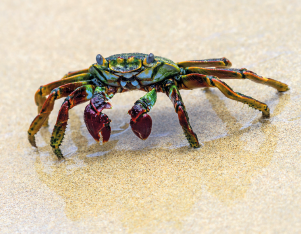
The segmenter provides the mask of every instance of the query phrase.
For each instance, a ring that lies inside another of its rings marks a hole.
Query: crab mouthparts
[[[139,82],[136,80],[128,81],[130,80],[122,80],[121,79],[120,84],[123,88],[138,89],[140,88]]]

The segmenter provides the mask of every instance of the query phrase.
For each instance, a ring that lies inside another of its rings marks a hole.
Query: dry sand
[[[300,0],[250,1],[136,1],[47,1],[19,1],[5,0],[0,3],[0,22],[1,26],[0,51],[1,90],[0,95],[1,118],[0,139],[0,233],[231,233],[297,233],[301,231],[301,162],[300,158],[301,108],[301,53],[301,4]],[[230,80],[226,82],[235,90],[267,103],[271,109],[271,119],[263,120],[260,112],[226,98],[217,89],[186,91],[182,92],[192,125],[203,145],[198,151],[189,148],[171,104],[165,95],[159,94],[156,106],[152,109],[153,129],[149,139],[141,141],[130,131],[128,110],[143,93],[135,92],[116,95],[112,100],[113,109],[106,112],[112,120],[112,133],[110,141],[102,146],[93,140],[84,126],[83,117],[84,104],[71,110],[69,125],[62,149],[66,157],[66,162],[58,162],[49,145],[50,136],[62,100],[58,100],[50,119],[50,127],[42,129],[37,135],[38,150],[33,149],[27,141],[27,130],[36,113],[33,96],[39,86],[61,78],[68,71],[86,68],[95,61],[96,54],[100,53],[105,56],[125,52],[136,52],[151,53],[179,61],[227,56],[237,68],[245,67],[265,76],[286,82],[290,87],[290,91],[280,94],[274,89],[245,80]]]

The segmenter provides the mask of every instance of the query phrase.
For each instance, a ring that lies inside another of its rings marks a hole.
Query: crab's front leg
[[[163,87],[166,93],[166,94],[170,99],[174,105],[175,111],[178,115],[179,120],[180,124],[181,125],[185,135],[191,147],[195,148],[199,148],[200,146],[197,136],[193,131],[191,125],[190,126],[188,115],[186,111],[185,106],[182,99],[178,88],[174,81],[170,79],[171,80],[166,80],[164,87]]]
[[[52,134],[50,144],[53,149],[53,151],[59,159],[60,159],[64,158],[62,153],[59,147],[61,144],[63,140],[65,133],[69,116],[69,110],[75,106],[91,99],[95,89],[95,85],[83,85],[74,91],[66,98],[61,107],[59,113],[56,124],[55,125]]]
[[[157,97],[157,93],[155,88],[154,87],[151,91],[146,94],[141,98],[135,102],[134,106],[127,112],[131,115],[131,119],[130,124],[133,131],[139,138],[143,140],[147,139],[151,132],[152,126],[152,121],[151,117],[147,114],[152,108],[155,104]]]
[[[28,139],[32,146],[37,147],[36,144],[35,139],[35,135],[47,120],[50,114],[53,109],[55,101],[56,100],[63,97],[67,97],[70,94],[76,89],[89,83],[89,81],[81,81],[83,82],[78,82],[66,84],[52,90],[50,94],[44,104],[40,109],[41,109],[39,113],[36,117],[32,122],[29,128],[28,133]]]
[[[83,72],[88,70],[82,70],[81,73],[78,70],[76,75],[72,73],[69,73],[63,77],[63,79],[44,85],[43,85],[36,91],[35,96],[35,102],[38,107],[38,112],[39,114],[46,100],[46,96],[50,94],[52,90],[56,88],[64,85],[71,84],[76,82],[89,81],[91,77],[90,73],[85,73]],[[44,126],[48,126],[48,117],[44,122]]]

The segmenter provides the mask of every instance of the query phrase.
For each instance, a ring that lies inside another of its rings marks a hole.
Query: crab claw
[[[130,123],[132,130],[136,136],[137,136],[141,139],[144,140],[148,138],[151,132],[152,126],[152,121],[151,117],[147,114],[143,114],[140,118],[139,117],[135,123],[132,119],[130,122]]]
[[[84,120],[86,124],[86,126],[89,132],[94,139],[99,142],[100,138],[99,132],[101,133],[103,142],[104,143],[108,141],[110,137],[111,131],[110,125],[109,125],[111,121],[106,114],[102,113],[99,111],[95,111],[95,110],[90,104],[86,106],[84,113]],[[105,108],[108,109],[112,106],[108,103],[104,103],[104,104],[101,109],[101,110]]]
[[[139,104],[135,104],[129,112],[132,118],[130,122],[130,123],[132,130],[136,136],[143,140],[147,139],[151,132],[152,126],[152,121],[151,117],[147,114],[145,109]]]

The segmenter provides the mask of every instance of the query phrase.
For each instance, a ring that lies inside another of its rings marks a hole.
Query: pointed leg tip
[[[54,147],[53,150],[54,153],[57,157],[59,161],[61,161],[65,159],[59,147]]]
[[[270,118],[270,110],[269,109],[266,111],[262,111],[262,118],[266,119],[269,118]]]
[[[284,92],[285,92],[291,89],[287,86],[286,86],[280,89],[277,90],[281,93]]]
[[[192,144],[191,145],[192,148],[197,149],[201,147],[202,146],[198,143],[200,142],[194,142],[196,143]]]
[[[37,148],[37,146],[35,140],[35,136],[31,135],[28,135],[28,139],[30,143],[33,147]]]
[[[58,161],[63,162],[65,159],[65,157],[63,156],[58,157],[57,155]]]

